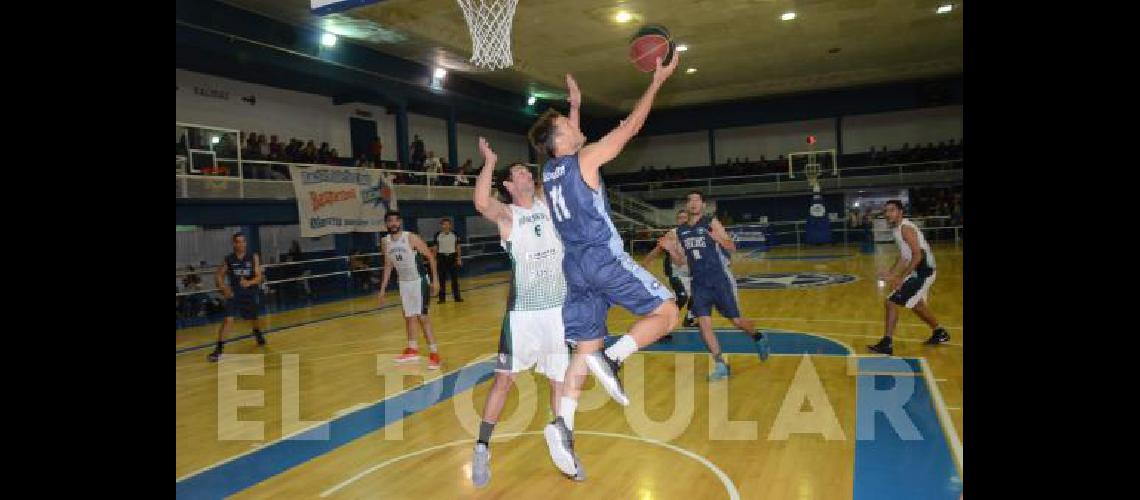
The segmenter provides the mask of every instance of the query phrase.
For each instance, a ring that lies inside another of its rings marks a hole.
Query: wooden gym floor
[[[549,419],[549,387],[543,377],[521,373],[502,414],[492,445],[492,480],[478,491],[469,482],[471,450],[486,395],[507,295],[507,272],[462,279],[465,302],[430,306],[444,368],[430,372],[424,364],[396,365],[390,360],[405,347],[404,324],[396,293],[389,296],[391,307],[376,311],[374,296],[345,300],[270,315],[268,345],[259,349],[250,338],[230,343],[220,364],[205,361],[217,325],[179,330],[176,343],[176,479],[179,498],[679,498],[784,498],[811,499],[959,498],[961,490],[962,382],[962,252],[953,245],[935,245],[939,273],[930,295],[930,307],[952,336],[950,344],[934,347],[921,344],[930,332],[912,313],[902,310],[894,358],[867,355],[866,347],[883,334],[883,299],[876,286],[875,271],[894,262],[894,245],[880,245],[875,255],[862,255],[854,245],[738,254],[733,263],[743,313],[771,335],[774,355],[762,364],[727,320],[713,316],[733,374],[727,381],[706,382],[711,361],[695,331],[679,331],[672,343],[661,343],[630,358],[621,373],[633,404],[622,409],[589,380],[576,419],[576,448],[588,477],[579,484],[563,478],[550,462],[540,430]],[[611,333],[623,333],[634,317],[617,307],[608,316]],[[248,332],[248,322],[238,322],[236,336]],[[658,261],[648,268],[660,277]]]

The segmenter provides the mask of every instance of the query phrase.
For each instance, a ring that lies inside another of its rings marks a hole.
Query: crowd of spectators
[[[954,226],[961,225],[962,219],[962,186],[953,187],[931,187],[915,188],[910,190],[910,217],[949,216],[950,225]]]
[[[730,177],[785,173],[789,170],[785,155],[769,158],[762,155],[759,159],[744,157],[726,157],[724,162],[713,166],[696,166],[677,168],[670,165],[660,168],[654,165],[642,166],[638,172],[619,173],[606,176],[607,185],[651,183],[639,188],[646,189],[651,185],[654,189],[689,186],[686,180],[716,178],[719,184],[727,184],[741,182]],[[962,157],[962,142],[951,139],[937,144],[915,145],[904,143],[900,149],[888,150],[885,145],[877,149],[873,147],[866,152],[843,154],[838,162],[844,168],[954,160]],[[826,164],[829,160],[821,159]]]

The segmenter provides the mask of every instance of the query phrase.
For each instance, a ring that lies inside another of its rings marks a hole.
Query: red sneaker
[[[430,353],[429,358],[428,369],[440,369],[440,358],[438,353]]]
[[[403,363],[415,361],[418,361],[420,358],[418,354],[418,350],[410,347],[405,349],[401,355],[397,357],[392,360],[396,363]]]

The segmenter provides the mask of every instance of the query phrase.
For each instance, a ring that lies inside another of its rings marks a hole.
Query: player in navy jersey
[[[245,235],[239,232],[232,236],[233,252],[225,257],[223,265],[218,268],[215,275],[216,286],[222,291],[225,299],[225,317],[218,331],[217,343],[215,349],[207,358],[212,362],[217,361],[223,353],[225,339],[234,322],[234,317],[240,314],[245,318],[253,321],[253,334],[258,345],[265,345],[266,341],[259,327],[261,300],[260,285],[264,280],[258,254],[249,252]]]
[[[563,268],[567,286],[563,315],[566,339],[576,347],[564,379],[564,392],[559,404],[559,415],[552,424],[564,453],[573,454],[573,419],[581,386],[588,369],[619,404],[628,405],[629,401],[617,376],[621,363],[639,349],[655,342],[678,324],[678,310],[672,293],[624,251],[624,244],[609,216],[609,203],[600,173],[600,167],[617,156],[643,125],[658,91],[677,66],[679,58],[675,55],[667,66],[658,59],[652,81],[627,118],[613,130],[596,142],[588,144],[579,126],[580,91],[570,74],[566,76],[570,105],[569,117],[549,109],[530,131],[529,138],[533,146],[547,157],[541,171],[543,187],[557,231],[565,249]],[[618,304],[640,317],[630,328],[628,334],[603,351],[607,313],[611,304]]]
[[[691,301],[691,276],[685,254],[676,236],[676,228],[688,222],[688,209],[681,209],[676,214],[677,227],[675,227],[659,238],[656,246],[643,260],[643,266],[648,267],[653,259],[660,255],[662,256],[663,272],[668,279],[676,297],[678,308],[685,308]],[[691,310],[687,310],[682,323],[684,327],[688,328],[696,326],[696,320]],[[672,335],[664,335],[661,340],[666,342],[671,340]]]
[[[676,230],[676,235],[685,252],[692,278],[692,302],[689,308],[697,318],[700,331],[715,362],[714,370],[708,379],[718,380],[729,376],[729,368],[723,358],[718,341],[712,328],[711,311],[713,306],[736,326],[752,337],[761,360],[766,360],[770,352],[769,340],[761,333],[756,331],[752,322],[741,316],[735,278],[729,266],[731,253],[736,251],[735,244],[719,220],[704,215],[705,203],[701,191],[691,191],[687,197],[688,223],[680,225]]]

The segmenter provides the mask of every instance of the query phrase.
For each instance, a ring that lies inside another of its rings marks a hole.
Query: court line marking
[[[964,481],[963,466],[963,453],[961,440],[951,419],[940,389],[934,381],[935,377],[933,371],[925,357],[917,358],[923,371],[925,381],[933,397],[938,417],[955,458],[955,462],[958,468],[959,478]]]
[[[261,445],[192,472],[177,479],[176,483],[192,477],[255,452],[260,449],[290,438],[318,427],[329,424],[333,419],[342,417],[364,408],[370,407],[382,401],[419,388],[429,383],[476,364],[494,359],[497,355],[492,353],[481,357],[477,357],[462,367],[440,373],[438,377],[427,378],[421,384],[407,388],[391,395],[387,395],[370,403],[357,403],[349,407],[334,412],[332,418],[317,421],[306,427],[271,441],[260,443]],[[779,330],[773,330],[774,332],[806,335],[824,339],[845,347],[851,352],[849,347],[841,342],[814,333]],[[370,354],[366,352],[343,353],[314,359],[328,359],[353,355]],[[652,351],[641,349],[640,353],[677,354],[677,351]],[[803,353],[782,354],[772,353],[772,357],[797,356],[803,356]],[[482,342],[488,339],[471,339],[459,341],[453,343],[470,342]],[[209,375],[192,379],[193,380],[209,377]],[[845,356],[840,354],[830,354],[830,356]],[[359,407],[354,410],[349,409],[353,407]],[[610,336],[617,338],[621,336]]]
[[[230,354],[263,354],[267,356],[275,354],[299,354],[305,352],[338,347],[392,340],[381,336],[377,336],[373,338],[333,344],[321,344],[310,347],[300,347],[292,350],[263,352],[235,353]],[[448,334],[458,332],[470,332],[484,330],[493,330],[499,328],[499,324],[479,328],[436,330],[437,334],[443,333]],[[436,342],[438,346],[486,341],[491,342],[497,342],[497,339],[473,339],[444,341]],[[176,370],[207,367],[216,363],[206,362],[180,366],[176,366]],[[333,358],[345,355],[359,354],[374,351],[367,351],[359,352],[353,351],[349,353],[307,358],[316,360]],[[406,346],[406,339],[401,338],[397,341],[398,345],[391,348],[391,353],[397,353]],[[376,349],[375,353],[384,353],[389,348]],[[266,364],[266,368],[278,365]]]
[[[189,478],[218,466],[237,459],[260,450],[276,443],[292,437],[300,433],[307,432],[312,429],[324,425],[332,424],[330,420],[316,422],[305,428],[273,441],[264,443],[259,446],[254,445],[252,449],[233,457],[228,458],[208,467],[201,469],[179,479],[176,481],[180,482],[185,479]],[[426,384],[435,382],[436,379],[430,379],[417,386],[410,387],[392,395],[386,396],[378,401],[378,403],[386,399],[396,397],[412,390],[417,390]],[[459,369],[466,368],[488,360],[494,356],[490,355],[482,358],[477,358],[465,367]],[[795,332],[785,331],[786,333],[801,334],[805,334],[809,336],[825,338],[825,336],[804,332]],[[940,419],[940,423],[949,437],[949,432],[955,432],[956,438],[956,429],[946,430],[946,422]],[[800,353],[796,354],[773,354],[773,356],[793,356],[802,357],[806,353]],[[641,351],[662,354],[667,353],[660,351]],[[924,358],[895,358],[898,359],[910,359],[915,360]],[[931,393],[936,393],[941,396],[936,387]],[[444,376],[452,374],[455,370],[446,372]],[[858,355],[848,355],[844,357],[862,357]],[[830,356],[844,356],[841,354],[830,354]],[[927,382],[929,389],[931,383],[928,377]],[[671,354],[676,354],[676,352],[668,352]],[[342,416],[346,412],[342,411]],[[359,406],[359,404],[352,406]]]
[[[291,325],[268,329],[262,333],[267,337],[272,333],[305,326],[320,322],[354,316],[360,316],[374,313],[378,314],[387,309],[399,307],[400,303],[391,303],[384,306],[375,308],[338,314],[323,318],[306,321]],[[177,356],[193,351],[215,346],[216,342],[175,349]],[[466,292],[475,291],[494,286],[509,283],[509,280],[476,285],[462,291]],[[223,343],[227,344],[253,338],[252,333],[228,339]],[[208,323],[204,326],[210,326],[216,323]],[[349,298],[341,300],[352,300],[356,298]],[[331,301],[327,303],[335,303],[340,301]]]
[[[311,425],[274,440],[265,442],[255,449],[251,449],[194,471],[176,479],[176,484],[205,472],[253,453],[260,449],[286,440],[320,426],[330,424],[332,419],[328,419],[315,422]],[[370,403],[359,403],[340,410],[341,414],[334,418],[342,417],[363,409],[376,405],[386,400],[391,399],[411,391],[416,390],[436,380],[435,376],[420,384],[406,388],[396,393],[382,397]],[[438,378],[442,378],[481,363],[492,360],[495,356],[491,355],[477,358],[465,365],[447,372],[442,372]]]
[[[383,354],[394,355],[400,353],[400,347],[390,350],[386,349],[376,350],[371,350],[353,351],[325,356],[306,357],[306,362],[332,359],[369,354],[381,355]],[[176,381],[176,384],[184,384],[214,377],[213,373],[207,373],[207,374],[194,377],[184,378]],[[487,342],[487,339],[470,339],[466,340],[461,340],[442,342],[438,342],[437,345],[448,345],[466,343],[470,343]],[[281,363],[278,362],[274,363],[264,363],[263,368],[267,369],[280,367]],[[240,373],[244,369],[237,369],[231,372],[219,372],[218,375],[228,375],[234,373]],[[273,354],[295,354],[297,353],[287,351],[264,354],[267,357]],[[423,366],[421,365],[402,365],[405,366]],[[191,365],[199,368],[202,365]]]
[[[740,500],[740,495],[734,483],[726,473],[706,458],[689,450],[664,442],[637,436],[596,431],[578,430],[574,435],[589,435],[624,439],[656,445],[684,455],[702,464],[717,476],[726,490],[731,500]],[[320,498],[325,498],[369,474],[387,466],[406,459],[445,448],[464,444],[470,445],[472,441],[468,438],[434,446],[406,454],[383,461],[324,491],[320,494]],[[502,435],[495,437],[505,439],[523,435],[540,435],[544,431],[528,431],[526,432]]]

